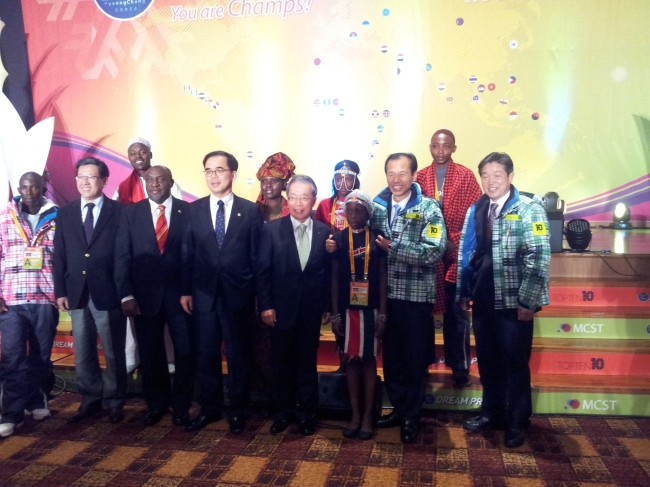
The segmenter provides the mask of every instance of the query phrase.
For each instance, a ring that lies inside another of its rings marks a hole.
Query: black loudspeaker
[[[564,219],[564,214],[560,212],[548,212],[547,216],[549,224],[550,241],[551,253],[559,253],[563,252],[563,241]]]
[[[320,373],[318,377],[318,384],[319,396],[318,409],[322,412],[337,415],[347,414],[351,412],[349,397],[348,393],[346,375],[339,373]],[[376,376],[376,386],[375,399],[373,407],[373,414],[377,417],[381,414],[382,402],[383,400],[381,376]]]

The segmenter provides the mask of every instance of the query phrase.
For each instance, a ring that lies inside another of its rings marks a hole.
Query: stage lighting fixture
[[[585,251],[590,245],[592,234],[590,227],[589,222],[583,219],[573,219],[566,224],[565,233],[567,242],[572,250],[577,251]]]
[[[563,239],[564,217],[564,201],[560,199],[558,193],[554,192],[547,192],[543,198],[543,202],[542,204],[547,214],[549,226],[551,253],[559,253],[563,252]]]
[[[614,211],[613,220],[613,225],[612,223],[614,229],[629,229],[634,226],[629,222],[630,216],[630,211],[629,206],[623,203],[618,203],[615,207]]]

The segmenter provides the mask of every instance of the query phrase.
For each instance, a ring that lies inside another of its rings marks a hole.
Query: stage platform
[[[569,251],[552,255],[550,270],[550,305],[536,315],[531,363],[534,409],[535,413],[586,414],[650,416],[650,230],[613,230],[595,228],[590,251],[578,253]],[[435,318],[437,363],[431,366],[425,404],[426,408],[469,410],[480,409],[481,390],[472,337],[472,364],[470,368],[472,388],[453,389],[450,370],[445,367],[441,316]],[[74,348],[69,317],[62,314],[53,352],[56,373],[65,378],[69,389],[74,389]],[[333,332],[326,326],[322,330],[318,361],[320,372],[333,372],[339,367]],[[129,391],[138,393],[137,372],[129,378]],[[382,371],[379,357],[380,376]]]

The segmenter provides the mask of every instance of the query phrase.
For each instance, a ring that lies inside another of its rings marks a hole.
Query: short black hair
[[[385,173],[387,173],[387,166],[390,161],[399,159],[403,157],[409,159],[410,163],[411,173],[414,174],[417,170],[418,165],[417,160],[414,154],[410,153],[394,153],[389,155],[385,162]]]
[[[77,175],[80,167],[86,165],[93,165],[98,167],[99,177],[104,178],[108,178],[110,173],[107,165],[102,161],[94,157],[89,156],[81,159],[76,163],[75,170]]]
[[[230,171],[238,171],[238,162],[236,158],[231,154],[227,152],[218,150],[219,151],[214,151],[207,154],[203,159],[203,164],[204,168],[208,159],[212,157],[221,156],[225,157],[227,161],[227,165]]]
[[[451,137],[453,141],[453,142],[455,146],[455,135],[450,130],[446,129],[440,129],[433,133],[431,140],[432,139],[437,135],[440,134],[444,134]]]
[[[31,171],[25,173],[19,178],[19,182],[26,178],[30,178],[34,180],[41,188],[41,189],[45,189],[46,185],[46,183],[45,178],[41,175],[35,172]]]
[[[493,152],[484,157],[480,162],[478,166],[478,170],[479,176],[483,168],[486,164],[496,162],[504,166],[505,171],[509,176],[514,170],[514,165],[512,160],[508,154],[501,152]]]

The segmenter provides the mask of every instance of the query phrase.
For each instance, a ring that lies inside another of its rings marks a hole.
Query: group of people
[[[433,312],[444,313],[445,362],[451,369],[455,387],[470,386],[469,359],[470,305],[483,393],[482,414],[463,423],[467,430],[506,428],[505,445],[521,446],[532,411],[529,368],[534,312],[548,303],[549,234],[545,213],[538,197],[518,191],[512,184],[515,169],[507,153],[491,153],[479,163],[480,187],[472,171],[451,159],[456,149],[454,134],[444,128],[433,133],[430,146],[433,163],[419,171],[414,154],[392,153],[383,164],[388,186],[373,199],[360,189],[359,166],[348,159],[335,164],[331,198],[323,199],[315,211],[318,187],[308,175],[297,174],[294,162],[284,152],[271,155],[257,171],[262,191],[254,203],[232,193],[239,166],[235,156],[223,151],[209,152],[202,163],[210,195],[191,203],[184,202],[168,167],[151,166],[151,144],[141,137],[132,139],[127,150],[134,172],[120,185],[112,201],[103,194],[110,173],[105,163],[91,156],[76,162],[76,180],[80,198],[59,208],[46,198],[43,176],[29,172],[21,177],[17,196],[0,212],[0,308],[2,407],[0,437],[8,436],[23,424],[25,413],[40,421],[50,416],[47,399],[53,385],[51,352],[60,310],[71,313],[77,383],[83,401],[71,421],[81,421],[106,409],[111,423],[123,421],[126,396],[126,317],[132,318],[139,349],[143,393],[147,406],[145,425],[157,424],[171,407],[173,424],[194,432],[220,419],[224,408],[223,354],[228,368],[228,419],[231,433],[244,432],[253,374],[259,378],[277,411],[269,432],[279,434],[296,421],[301,435],[313,435],[318,397],[317,355],[321,325],[331,322],[348,384],[352,415],[342,435],[367,440],[373,437],[373,427],[399,427],[403,443],[416,442],[429,364],[435,360]],[[379,337],[383,351],[384,381],[394,412],[373,419]],[[175,376],[170,380],[165,342],[166,326],[173,345]],[[103,380],[97,348],[99,334],[106,365]],[[189,412],[195,394],[200,412],[191,419]]]

